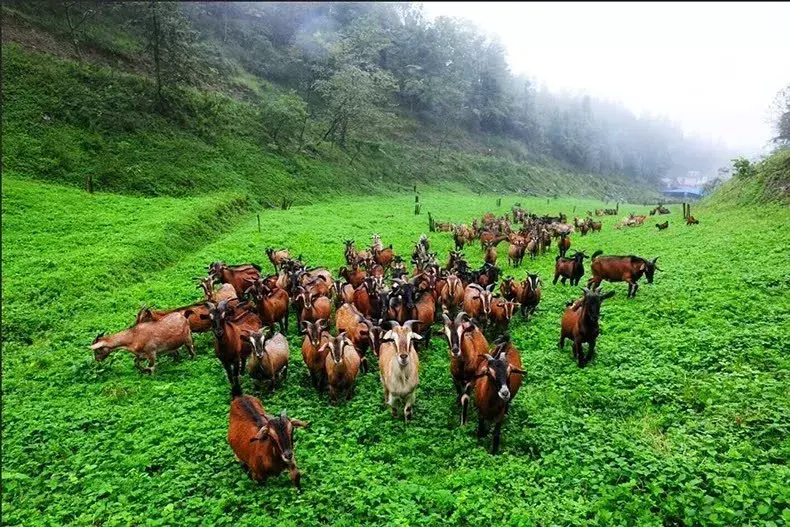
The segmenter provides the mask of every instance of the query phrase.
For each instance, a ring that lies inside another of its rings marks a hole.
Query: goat
[[[156,310],[146,307],[141,308],[136,317],[135,324],[139,324],[145,322],[152,322],[159,321],[174,313],[179,313],[187,319],[190,329],[192,333],[202,333],[210,330],[211,326],[210,322],[201,318],[201,315],[208,314],[208,309],[205,302],[199,302],[184,306],[168,310]],[[236,300],[234,291],[234,301]]]
[[[520,297],[521,313],[523,317],[531,316],[535,311],[541,299],[541,291],[540,287],[541,283],[539,276],[536,274],[528,274],[526,279],[521,283],[521,293]]]
[[[440,300],[443,311],[446,311],[452,315],[459,311],[462,307],[464,299],[464,287],[461,280],[454,274],[452,274],[447,277],[440,294]]]
[[[374,261],[385,269],[388,269],[390,266],[394,256],[392,245],[391,244],[386,248],[380,248],[372,249],[372,256]]]
[[[289,297],[286,291],[276,286],[273,288],[266,284],[265,279],[259,279],[245,291],[245,294],[251,291],[256,302],[257,311],[263,325],[269,328],[273,333],[275,322],[279,323],[281,333],[287,333],[288,329],[288,319]]]
[[[148,366],[142,369],[143,373],[154,373],[157,354],[176,353],[180,347],[185,346],[191,358],[195,356],[195,352],[191,334],[190,325],[187,319],[188,315],[180,312],[172,312],[159,320],[139,323],[123,331],[107,336],[102,332],[95,339],[89,348],[94,351],[94,359],[100,362],[104,360],[114,351],[121,348],[125,349],[134,355],[134,365],[140,369],[143,360],[148,359]]]
[[[492,265],[496,265],[497,258],[497,254],[496,245],[492,242],[486,242],[485,245],[485,250],[484,259],[485,263],[488,263]]]
[[[328,320],[320,319],[314,323],[307,321],[302,321],[302,328],[301,332],[305,335],[301,350],[303,359],[310,375],[311,382],[317,389],[321,390],[326,381],[325,359],[328,352],[325,343],[332,337],[327,330],[328,326]]]
[[[600,305],[602,301],[613,296],[616,292],[610,291],[602,295],[600,286],[592,290],[583,287],[584,297],[580,300],[567,304],[561,320],[561,333],[559,343],[560,350],[564,349],[565,338],[573,339],[573,354],[580,368],[590,361],[594,355],[596,340],[599,334],[599,319]],[[582,346],[584,342],[588,344],[588,351],[585,356]]]
[[[488,344],[483,334],[465,312],[460,312],[452,321],[447,315],[443,315],[444,325],[444,332],[448,342],[450,354],[450,371],[457,394],[456,402],[461,404],[461,426],[466,425],[470,390],[474,383],[474,378],[479,356],[488,351]]]
[[[269,381],[273,393],[278,380],[282,382],[287,378],[289,351],[288,343],[282,333],[276,333],[268,338],[261,332],[253,332],[246,335],[251,344],[252,352],[247,367],[250,378],[256,381]]]
[[[484,437],[487,433],[487,422],[495,422],[494,427],[492,445],[492,455],[498,452],[501,439],[501,427],[512,400],[517,394],[520,388],[523,375],[527,374],[522,369],[521,359],[517,350],[509,341],[509,336],[505,335],[506,340],[495,347],[494,355],[486,354],[479,358],[479,364],[475,378],[475,403],[478,409],[479,421],[477,433],[477,437]]]
[[[490,285],[485,289],[477,284],[469,284],[466,288],[464,294],[463,307],[463,311],[467,313],[472,319],[476,319],[481,325],[485,326],[491,310],[492,291],[495,284]]]
[[[228,441],[237,461],[241,462],[248,471],[252,479],[259,482],[265,482],[268,477],[278,474],[287,468],[291,480],[297,489],[301,490],[300,480],[301,474],[294,459],[293,429],[307,426],[307,422],[288,418],[285,409],[278,418],[265,413],[265,409],[257,398],[247,395],[243,395],[239,392],[233,399],[230,406]]]
[[[571,245],[571,242],[569,238],[567,233],[561,231],[560,235],[560,239],[558,242],[559,256],[564,257]]]
[[[225,301],[216,304],[208,303],[209,311],[207,317],[211,320],[214,337],[215,354],[222,364],[225,370],[230,383],[232,392],[241,390],[239,376],[252,350],[248,340],[241,337],[246,334],[250,334],[262,330],[262,325],[259,317],[250,311],[243,311],[237,314],[234,306]]]
[[[497,331],[502,332],[506,331],[513,315],[518,312],[521,305],[519,302],[515,302],[503,299],[504,298],[493,298],[491,304],[490,315],[489,317]]]
[[[693,216],[689,215],[686,219],[686,222],[687,226],[700,224],[699,223],[699,221],[695,218]]]
[[[314,322],[320,319],[329,319],[331,312],[331,302],[329,298],[325,296],[316,296],[303,287],[300,287],[298,297],[302,306],[299,319],[300,323],[305,320]]]
[[[422,337],[423,344],[428,345],[431,331],[431,324],[433,323],[436,313],[436,301],[432,290],[427,288],[420,288],[418,291],[414,306],[412,318],[417,319],[420,330],[419,332]]]
[[[214,290],[214,279],[211,277],[200,278],[199,281],[198,288],[203,289],[205,300],[216,303],[223,300],[229,300],[237,298],[235,288],[230,284],[222,284],[219,290]]]
[[[514,276],[509,276],[503,279],[500,285],[500,292],[503,298],[507,300],[514,301],[520,301],[521,297],[522,290],[522,286],[516,282]]]
[[[415,398],[415,391],[419,383],[419,359],[414,345],[414,341],[423,339],[420,335],[412,332],[412,325],[418,321],[410,320],[401,325],[394,321],[390,321],[391,327],[382,337],[379,355],[379,364],[380,376],[383,387],[385,403],[390,406],[393,417],[398,418],[398,409],[395,403],[402,402],[405,422],[412,418],[412,408]]]
[[[599,250],[592,255],[591,266],[592,278],[588,281],[587,286],[599,287],[602,281],[617,282],[625,281],[629,284],[627,298],[634,297],[639,286],[637,282],[644,273],[648,284],[653,284],[655,270],[662,270],[656,266],[657,257],[650,260],[635,256],[600,256],[603,252]]]
[[[341,332],[335,337],[331,337],[323,344],[329,351],[325,359],[325,367],[329,389],[329,396],[332,403],[337,403],[339,395],[345,395],[346,401],[352,397],[354,382],[360,370],[360,357],[350,339],[346,337],[345,332]]]
[[[520,266],[523,259],[526,247],[520,238],[518,240],[510,244],[508,248],[508,264],[514,267]]]
[[[669,224],[668,220],[661,224],[655,224],[658,230],[664,230],[668,228]]]
[[[596,222],[592,221],[590,222],[591,232],[601,232],[602,222]]]
[[[376,336],[373,331],[373,324],[352,304],[345,303],[336,311],[335,326],[337,331],[344,333],[354,346],[360,357],[362,371],[367,373],[367,368],[366,351],[370,348],[376,351],[377,347]]]
[[[359,269],[357,265],[353,264],[351,271],[346,267],[341,267],[338,272],[339,276],[345,278],[345,280],[355,288],[363,283],[367,275],[366,271]]]
[[[558,255],[555,260],[555,272],[552,284],[556,284],[559,277],[562,277],[561,282],[565,286],[566,279],[570,279],[570,285],[578,285],[580,279],[584,274],[583,259],[587,257],[583,252],[577,252],[570,258],[565,258]]]
[[[215,262],[209,265],[209,276],[216,279],[222,283],[229,283],[235,288],[237,298],[242,298],[244,291],[248,285],[250,283],[261,278],[260,272],[261,268],[254,264],[246,264],[234,266],[229,266],[223,262]]]
[[[274,248],[268,247],[265,252],[273,266],[276,274],[278,272],[281,266],[286,260],[290,259],[290,255],[288,250],[286,249],[275,250]]]

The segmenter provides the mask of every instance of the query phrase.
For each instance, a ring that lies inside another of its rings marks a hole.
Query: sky
[[[526,75],[553,91],[567,90],[621,102],[634,113],[666,116],[680,125],[686,134],[721,143],[745,155],[764,153],[773,134],[769,109],[778,91],[790,84],[790,3],[776,2],[589,3],[523,2],[422,2],[426,17],[450,16],[468,19],[489,34],[498,36],[506,48],[512,73]]]

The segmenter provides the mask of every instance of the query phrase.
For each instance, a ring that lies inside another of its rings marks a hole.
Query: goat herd
[[[498,295],[493,291],[500,278],[496,247],[502,241],[508,240],[507,261],[517,268],[527,252],[532,259],[548,250],[553,239],[559,240],[554,279],[577,285],[584,273],[584,251],[566,257],[574,231],[596,233],[602,225],[589,219],[568,224],[565,215],[537,217],[515,205],[511,213],[498,218],[489,213],[469,226],[431,223],[431,231],[451,231],[456,245],[443,267],[423,234],[411,254],[411,278],[402,259],[374,233],[370,249],[358,251],[353,240],[345,240],[345,266],[340,268],[337,281],[328,269],[307,266],[286,249],[265,251],[276,273],[265,277],[256,264],[230,265],[220,261],[208,265],[208,277],[198,279],[206,298],[193,304],[169,310],[140,309],[134,325],[118,334],[97,336],[91,347],[98,362],[117,349],[128,349],[144,372],[153,373],[157,354],[175,353],[183,346],[194,356],[192,333],[213,331],[215,352],[228,377],[232,395],[228,439],[234,454],[256,482],[288,469],[293,483],[300,488],[300,474],[293,455],[293,429],[307,424],[282,413],[278,416],[268,414],[257,397],[242,394],[240,376],[246,372],[258,390],[264,382],[273,391],[286,380],[289,368],[288,313],[294,311],[303,340],[301,352],[313,386],[321,393],[326,389],[332,403],[353,397],[356,376],[368,370],[368,352],[376,357],[385,400],[395,418],[401,409],[406,422],[412,417],[419,372],[419,350],[428,344],[433,323],[440,322],[450,350],[450,372],[457,394],[461,425],[466,424],[469,402],[472,397],[479,413],[478,437],[483,437],[493,422],[493,454],[499,449],[501,427],[511,400],[516,396],[524,376],[520,355],[508,336],[508,324],[516,312],[529,319],[541,300],[541,279],[530,273],[520,282],[511,276],[501,278]],[[642,275],[652,284],[657,261],[633,256],[602,256],[599,250],[590,257],[592,274],[582,297],[567,305],[561,319],[560,349],[569,338],[579,367],[585,366],[594,355],[600,305],[615,292],[601,293],[601,281],[628,282],[628,297],[635,296]],[[485,256],[482,268],[471,270],[462,249],[478,239]],[[335,331],[330,330],[333,304]]]

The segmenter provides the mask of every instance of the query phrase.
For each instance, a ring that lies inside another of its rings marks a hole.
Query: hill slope
[[[388,193],[410,189],[413,184],[491,192],[519,192],[533,196],[574,195],[625,201],[653,199],[653,190],[615,175],[605,176],[583,173],[556,159],[531,153],[516,142],[495,136],[461,134],[442,149],[435,140],[420,140],[433,132],[401,115],[395,131],[386,138],[359,143],[355,148],[341,149],[313,137],[314,131],[307,130],[308,140],[286,145],[270,142],[260,104],[214,91],[180,90],[167,113],[157,112],[153,103],[155,86],[146,76],[119,69],[32,50],[69,49],[59,37],[38,27],[35,39],[26,22],[4,7],[4,36],[3,56],[3,90],[4,170],[18,177],[33,178],[83,187],[89,174],[96,190],[146,196],[188,196],[228,189],[246,193],[265,205],[274,205],[284,198],[304,203],[344,194]],[[253,79],[248,82],[265,99],[283,93],[277,86]],[[43,34],[50,40],[42,46]]]

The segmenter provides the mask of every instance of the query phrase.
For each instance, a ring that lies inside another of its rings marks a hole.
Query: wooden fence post
[[[258,231],[260,234],[261,230],[261,224],[260,219],[260,215],[258,212],[257,217],[257,221]]]
[[[86,186],[86,191],[89,193],[93,193],[92,176],[92,174],[88,174],[87,173],[85,182]]]

